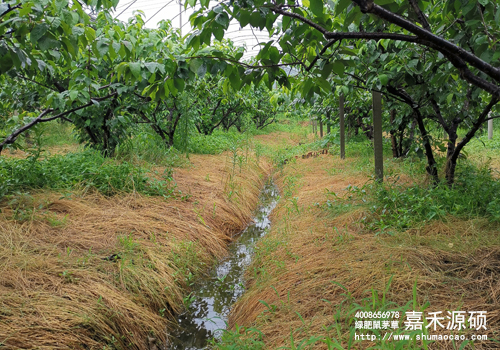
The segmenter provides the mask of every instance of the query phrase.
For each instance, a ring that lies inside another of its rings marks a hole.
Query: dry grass
[[[494,226],[483,223],[450,219],[446,222],[432,222],[416,232],[409,231],[397,237],[376,236],[366,230],[359,220],[367,214],[360,208],[335,217],[314,204],[326,202],[325,188],[341,196],[348,184],[359,186],[369,180],[365,174],[346,171],[353,159],[342,161],[329,156],[299,160],[295,163],[287,165],[277,180],[284,192],[292,187],[294,193],[282,199],[274,212],[271,232],[259,243],[255,259],[248,271],[248,291],[234,307],[230,320],[233,325],[255,326],[264,333],[266,348],[275,349],[281,346],[291,346],[291,333],[295,342],[316,335],[339,339],[344,347],[354,326],[352,316],[348,317],[346,312],[355,308],[354,303],[365,305],[372,301],[372,288],[377,291],[379,299],[393,275],[387,299],[401,307],[412,301],[414,284],[417,280],[417,309],[430,302],[427,312],[454,310],[471,311],[487,310],[488,331],[481,332],[491,339],[497,337],[500,331],[500,246],[492,244],[479,249],[456,251],[451,247],[447,250],[437,248],[433,240],[445,245],[451,235],[457,240],[483,235],[492,237],[499,233]],[[452,342],[434,342],[428,348],[453,349]],[[488,349],[499,348],[493,341],[476,342],[475,347]],[[366,341],[355,345],[360,350],[375,344]],[[415,245],[414,235],[421,235],[419,245]],[[325,344],[315,343],[314,349],[326,348]],[[340,171],[331,172],[330,167],[335,167]],[[293,196],[298,198],[295,206]],[[270,308],[260,301],[265,301]]]
[[[251,217],[267,169],[251,161],[233,174],[233,168],[227,155],[213,156],[192,156],[189,168],[175,170],[174,177],[185,198],[167,200],[130,194],[106,198],[98,194],[74,195],[72,199],[61,198],[57,193],[43,192],[19,201],[18,208],[24,216],[24,221],[12,220],[13,210],[4,202],[1,207],[0,224],[0,347],[7,349],[102,349],[106,344],[119,348],[149,349],[148,336],[155,337],[160,344],[168,339],[168,319],[182,308],[182,298],[195,276],[201,274],[214,260],[226,254],[226,246],[234,233],[244,228]],[[228,192],[234,191],[229,200]]]
[[[301,139],[300,135],[284,132],[277,131],[268,134],[258,135],[254,137],[254,140],[267,146],[275,147],[276,146],[281,146],[285,147],[286,146],[297,145]]]

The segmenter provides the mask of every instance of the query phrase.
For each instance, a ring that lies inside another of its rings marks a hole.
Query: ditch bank
[[[173,198],[146,197],[135,193],[106,197],[96,193],[58,193],[46,191],[23,195],[1,203],[0,224],[0,344],[1,349],[84,349],[123,348],[147,350],[166,343],[175,323],[175,317],[183,308],[186,298],[198,277],[206,272],[214,262],[228,255],[228,245],[233,235],[246,227],[258,202],[259,194],[270,167],[249,157],[248,153],[240,155],[243,160],[235,164],[231,155],[206,156],[192,155],[188,167],[175,169],[174,178],[180,194]]]

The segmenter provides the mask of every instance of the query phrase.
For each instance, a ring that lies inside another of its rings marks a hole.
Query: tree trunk
[[[331,130],[331,114],[329,110],[327,110],[326,112],[327,122],[326,123],[327,127],[327,134],[330,134]]]
[[[425,152],[427,159],[428,165],[426,169],[428,173],[432,178],[434,183],[437,184],[439,183],[439,179],[436,161],[435,161],[431,145],[429,141],[429,136],[426,129],[424,124],[423,119],[418,110],[414,109],[414,116],[416,120],[417,124],[423,140]]]
[[[396,130],[391,128],[390,132],[391,138],[391,145],[393,156],[393,158],[399,158],[401,154],[400,155],[399,150],[398,143],[396,135]],[[395,117],[395,112],[396,112],[393,108],[390,112],[390,121],[391,125],[393,125]]]
[[[461,151],[465,146],[474,136],[484,122],[487,118],[490,112],[494,105],[498,103],[498,100],[493,96],[490,103],[485,107],[480,115],[477,120],[473,124],[472,128],[468,131],[466,135],[458,144],[451,155],[447,160],[446,166],[446,170],[445,174],[447,183],[450,187],[454,184],[455,178],[455,173],[457,161]]]

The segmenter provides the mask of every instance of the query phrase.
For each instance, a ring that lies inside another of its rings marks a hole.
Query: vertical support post
[[[323,123],[321,118],[320,116],[318,120],[320,132],[320,138],[323,138]]]
[[[488,138],[490,141],[493,137],[493,119],[489,119],[491,120],[488,120]],[[488,116],[491,117],[491,114]]]
[[[383,180],[383,148],[382,125],[381,95],[381,92],[372,91],[373,105],[373,118],[374,136],[375,170],[375,176],[377,181],[382,182]]]
[[[182,37],[182,1],[179,0],[179,24],[180,34]]]
[[[340,157],[341,159],[345,159],[345,129],[344,108],[344,95],[340,93],[339,100],[339,113],[340,133]]]

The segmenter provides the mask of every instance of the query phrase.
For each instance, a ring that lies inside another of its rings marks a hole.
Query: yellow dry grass
[[[282,199],[274,212],[271,232],[259,242],[254,261],[247,271],[248,291],[235,305],[230,318],[231,325],[255,326],[263,333],[267,349],[276,349],[282,346],[291,346],[291,333],[296,342],[317,335],[343,339],[343,347],[353,326],[346,317],[346,307],[354,302],[362,304],[371,298],[373,288],[381,299],[389,280],[393,276],[387,299],[402,307],[412,300],[413,285],[417,280],[417,302],[419,307],[429,302],[428,311],[460,310],[465,311],[487,311],[488,330],[481,332],[493,339],[500,331],[500,247],[495,246],[462,252],[438,249],[430,245],[413,246],[393,237],[377,236],[367,231],[360,222],[367,213],[359,209],[334,217],[314,204],[326,202],[325,189],[342,196],[348,184],[360,186],[368,180],[365,174],[345,171],[354,159],[341,160],[330,156],[319,156],[287,165],[277,180],[284,192],[292,186],[293,194]],[[494,229],[485,224],[450,219],[450,222],[433,222],[417,232],[407,232],[408,236],[417,234],[446,241],[450,235],[467,238],[485,230],[494,235]],[[429,348],[452,349],[454,345],[450,342],[434,342]],[[476,348],[498,348],[494,341],[476,342]],[[355,345],[360,350],[374,344],[366,341]],[[324,349],[327,345],[317,342],[313,349]],[[331,167],[340,169],[332,174]],[[336,329],[333,325],[339,325],[340,335]],[[270,310],[261,300],[270,306]]]
[[[254,137],[254,140],[267,146],[284,146],[297,145],[301,138],[299,135],[283,132],[276,131],[268,134],[258,135]]]
[[[176,169],[174,177],[184,197],[167,200],[133,194],[125,194],[107,198],[98,194],[74,195],[72,199],[62,198],[58,193],[42,192],[20,201],[17,206],[24,216],[24,221],[12,220],[13,208],[4,201],[1,206],[0,223],[0,346],[4,349],[102,349],[107,344],[118,348],[149,349],[152,342],[163,343],[168,340],[168,319],[182,308],[182,298],[189,286],[192,274],[199,275],[213,263],[214,259],[222,257],[233,234],[245,227],[258,200],[258,194],[268,168],[252,160],[234,171],[228,155],[210,156],[194,156],[188,168]]]

